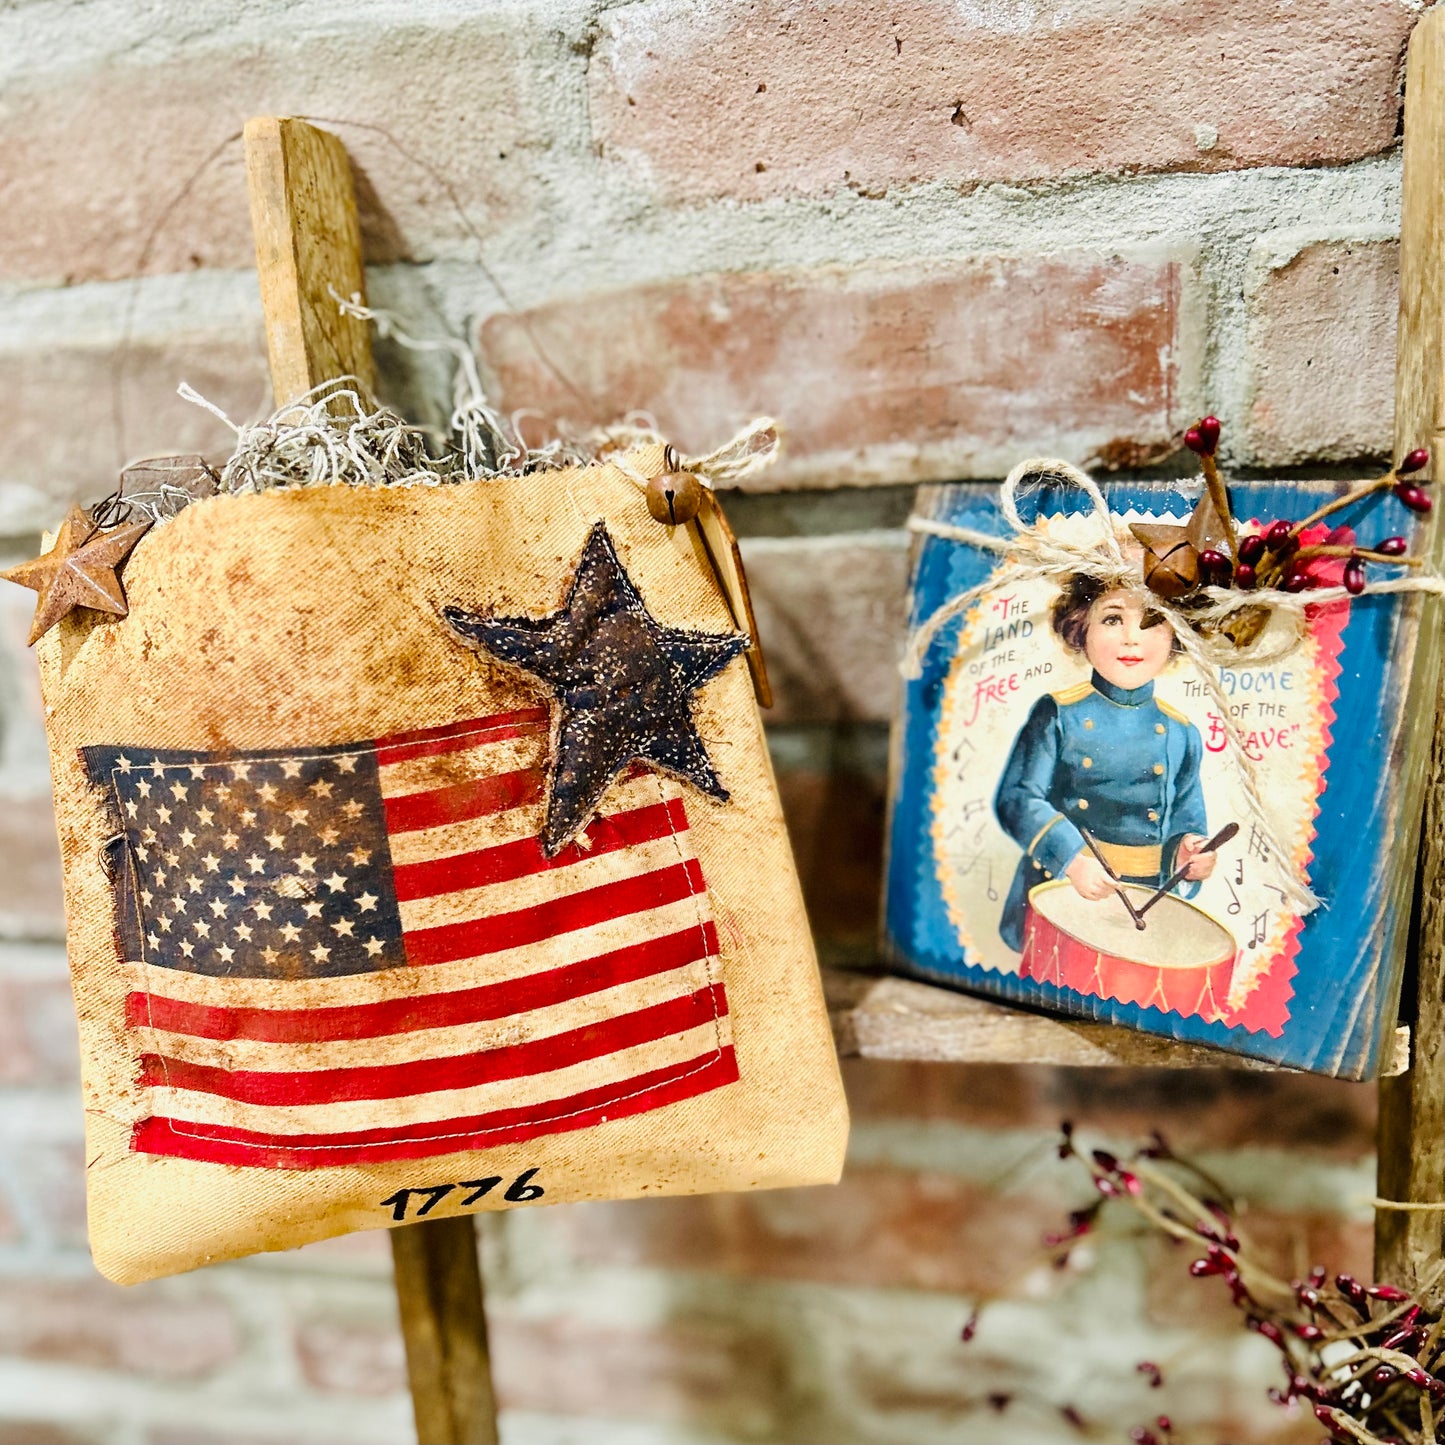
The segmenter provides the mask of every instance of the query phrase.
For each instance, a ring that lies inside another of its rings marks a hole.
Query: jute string
[[[1226,740],[1226,755],[1239,772],[1248,820],[1276,859],[1286,895],[1302,914],[1320,906],[1269,816],[1261,794],[1258,774],[1221,682],[1221,667],[1266,664],[1288,655],[1306,634],[1308,609],[1352,598],[1343,586],[1315,588],[1304,594],[1268,588],[1247,592],[1213,586],[1199,589],[1187,612],[1146,589],[1138,564],[1125,557],[1118,525],[1094,479],[1063,460],[1030,458],[1015,466],[1002,485],[998,505],[1011,534],[999,537],[965,527],[915,517],[908,525],[913,531],[978,547],[1004,559],[989,577],[939,606],[911,635],[900,667],[906,680],[920,678],[927,653],[943,628],[1002,586],[1079,573],[1096,579],[1108,590],[1132,591],[1167,623],[1218,713]],[[1059,479],[1080,489],[1089,499],[1100,529],[1093,543],[1074,543],[1047,536],[1042,523],[1024,524],[1017,507],[1018,490],[1026,478]],[[1264,629],[1249,646],[1237,646],[1217,630],[1230,616],[1263,607],[1288,626]],[[1445,594],[1445,580],[1428,574],[1368,584],[1366,595],[1409,593]]]
[[[734,486],[769,466],[777,459],[782,442],[783,427],[771,417],[759,417],[750,422],[720,447],[700,456],[679,456],[678,470],[693,474],[707,487]],[[665,439],[650,420],[643,422],[628,422],[608,428],[596,435],[597,450],[639,486],[645,487],[649,479],[634,467],[626,456],[626,451],[643,446],[665,444]]]

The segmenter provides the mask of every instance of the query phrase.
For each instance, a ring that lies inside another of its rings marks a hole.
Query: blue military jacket
[[[1017,736],[994,798],[997,821],[1024,852],[1005,903],[999,931],[1010,948],[1021,950],[1027,890],[1050,877],[1062,875],[1084,846],[1081,826],[1103,844],[1160,853],[1157,866],[1143,871],[1116,869],[1121,875],[1157,888],[1172,871],[1178,843],[1186,834],[1206,834],[1206,815],[1200,780],[1201,737],[1196,727],[1180,712],[1155,697],[1153,681],[1133,690],[1116,687],[1095,672],[1089,681],[1039,698]]]

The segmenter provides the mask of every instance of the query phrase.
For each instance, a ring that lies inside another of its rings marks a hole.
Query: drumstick
[[[1096,859],[1108,875],[1116,884],[1121,881],[1104,857],[1087,829],[1081,829],[1081,834]],[[1136,910],[1122,887],[1116,887],[1115,892],[1127,909],[1137,929],[1143,931],[1146,927],[1141,911]]]
[[[1183,868],[1179,868],[1138,910],[1140,917],[1145,913],[1167,893],[1186,877],[1189,865],[1187,863]],[[1233,838],[1239,831],[1238,823],[1231,822],[1205,843],[1198,853],[1213,852]]]

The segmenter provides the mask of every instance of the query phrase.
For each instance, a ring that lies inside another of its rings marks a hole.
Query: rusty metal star
[[[590,532],[562,609],[546,617],[501,617],[445,606],[442,616],[460,639],[539,677],[553,688],[557,703],[552,764],[542,845],[547,857],[553,857],[583,829],[610,783],[635,762],[651,765],[722,801],[729,796],[713,765],[692,714],[692,694],[747,648],[747,634],[712,634],[662,625],[652,616],[620,560],[603,522]]]
[[[103,531],[78,507],[72,507],[61,525],[49,552],[0,573],[0,577],[36,591],[38,598],[29,638],[30,645],[75,608],[86,608],[122,618],[128,613],[128,604],[117,572],[151,524],[148,520],[129,523]]]

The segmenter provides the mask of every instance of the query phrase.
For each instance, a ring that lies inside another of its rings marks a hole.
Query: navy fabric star
[[[539,677],[553,688],[558,702],[543,849],[552,857],[582,830],[610,783],[634,761],[646,762],[720,800],[729,798],[697,730],[691,711],[691,695],[748,647],[746,634],[711,634],[664,626],[651,616],[621,562],[603,522],[592,527],[562,610],[543,618],[487,616],[451,606],[442,609],[446,622],[464,641]]]

